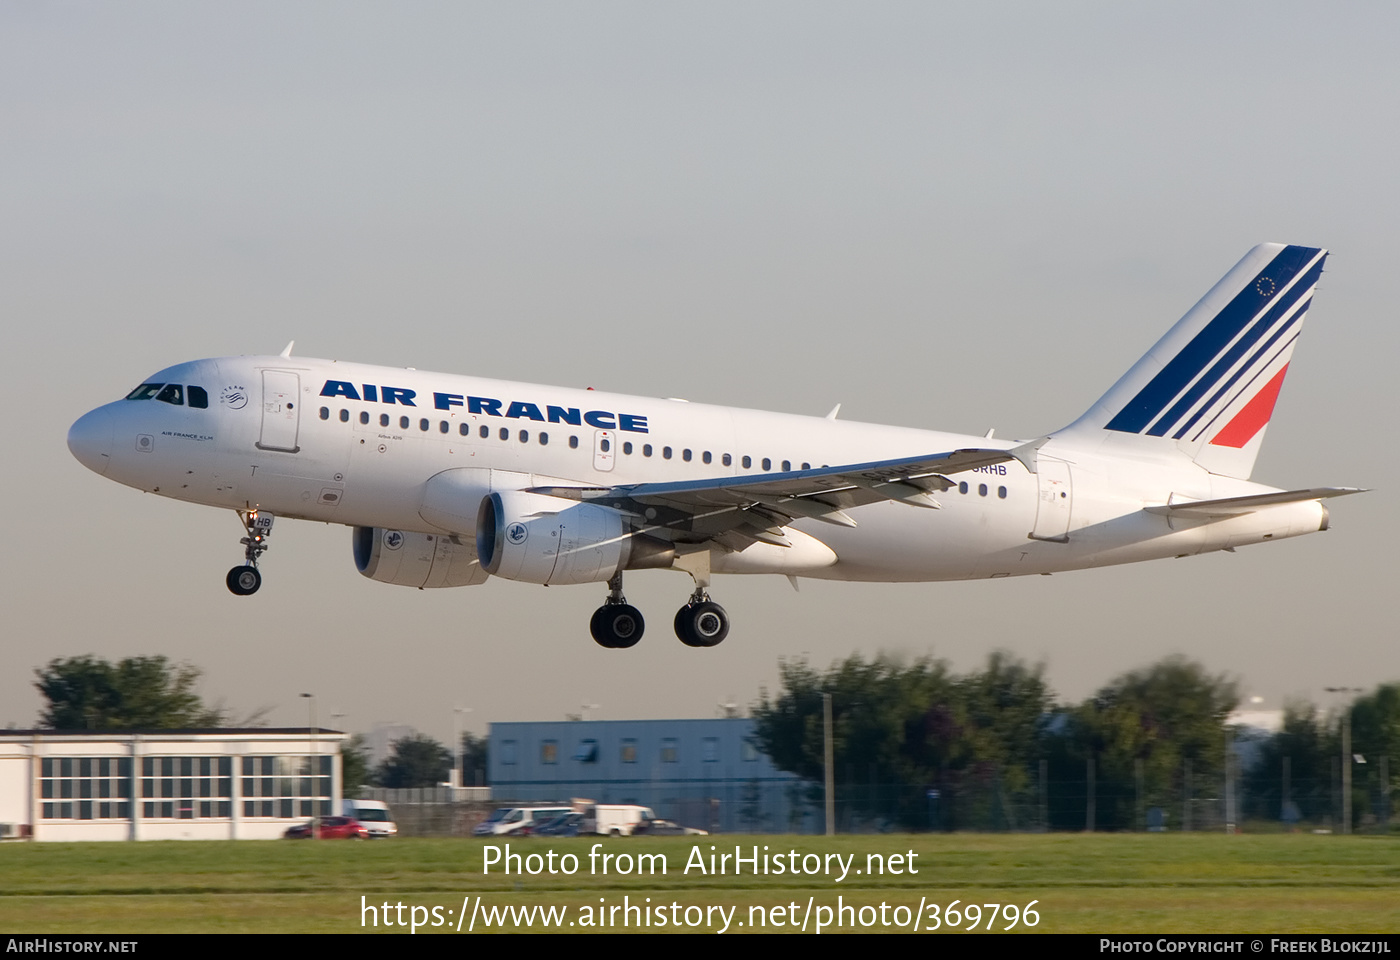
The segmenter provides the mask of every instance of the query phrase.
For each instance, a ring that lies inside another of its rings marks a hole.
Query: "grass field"
[[[273,932],[405,932],[417,906],[421,933],[454,931],[465,900],[478,933],[493,909],[534,906],[563,908],[562,931],[582,932],[611,917],[607,932],[620,932],[623,918],[651,920],[650,932],[720,928],[723,915],[711,909],[708,922],[686,928],[685,907],[732,909],[729,932],[752,932],[762,916],[769,932],[793,932],[806,916],[810,933],[823,914],[832,925],[845,905],[844,931],[895,930],[877,920],[883,902],[885,922],[911,922],[923,902],[925,926],[932,926],[930,904],[972,903],[1035,904],[1039,932],[1385,933],[1400,930],[1400,839],[1308,835],[892,835],[821,838],[786,836],[641,838],[605,840],[598,853],[664,856],[666,875],[622,875],[590,862],[591,840],[520,840],[509,845],[512,852],[577,857],[575,874],[505,875],[500,864],[483,873],[486,841],[457,839],[356,842],[199,842],[0,845],[0,931],[48,933]],[[753,853],[812,855],[831,865],[832,874],[755,875],[747,862],[741,875],[684,870],[695,847],[708,869],[712,843],[716,853]],[[892,865],[919,871],[873,876],[853,871],[902,854]],[[367,905],[389,904],[394,927],[372,926]],[[489,926],[493,931],[524,928],[519,916]],[[831,855],[840,856],[852,870],[842,881]],[[1008,926],[1011,913],[999,912],[994,930]],[[978,929],[986,929],[991,910],[984,910]],[[542,930],[536,915],[529,930]]]

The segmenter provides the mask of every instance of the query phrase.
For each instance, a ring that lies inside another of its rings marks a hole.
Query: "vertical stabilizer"
[[[1083,416],[1057,435],[1083,440],[1096,433],[1105,443],[1150,446],[1171,443],[1212,473],[1246,479],[1251,472],[1328,252],[1321,248],[1264,243],[1254,248]]]

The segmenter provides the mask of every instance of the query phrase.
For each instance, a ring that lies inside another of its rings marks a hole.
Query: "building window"
[[[719,740],[715,737],[704,737],[701,742],[701,757],[702,761],[707,763],[719,761]]]
[[[741,753],[741,757],[744,762],[756,762],[759,758],[759,751],[755,744],[746,739],[742,742]]]
[[[503,741],[501,749],[501,761],[503,765],[515,765],[517,762],[517,741],[512,739]]]
[[[540,754],[540,762],[543,764],[553,764],[557,763],[558,753],[558,741],[550,740],[541,741]]]
[[[290,818],[331,815],[331,780],[332,756],[281,756],[255,756],[242,758],[242,775],[243,815],[247,817],[274,818]]]
[[[232,757],[145,757],[142,761],[142,817],[154,819],[227,819],[231,814],[232,778]]]
[[[598,760],[598,742],[594,739],[585,739],[580,741],[579,745],[573,757],[574,760],[583,763],[596,763]]]
[[[77,757],[43,758],[41,765],[42,818],[48,820],[96,820],[129,819],[131,763],[129,758],[117,757],[78,758]]]
[[[637,740],[629,738],[622,740],[620,751],[620,762],[625,763],[635,763],[637,760]]]
[[[661,743],[660,758],[661,762],[666,763],[675,763],[679,762],[679,756],[678,741],[674,738],[664,738]]]

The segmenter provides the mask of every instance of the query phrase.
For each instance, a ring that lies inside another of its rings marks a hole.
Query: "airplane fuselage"
[[[1012,448],[1015,443],[915,429],[306,358],[265,356],[204,360],[172,366],[148,378],[148,384],[181,386],[181,405],[153,397],[115,401],[92,412],[74,427],[99,454],[79,458],[106,477],[148,492],[206,505],[356,526],[469,537],[475,532],[425,520],[423,506],[428,481],[447,470],[496,471],[502,486],[530,487],[562,483],[591,488],[796,471],[832,465],[887,460],[968,446]],[[842,580],[931,581],[1037,574],[1211,551],[1325,529],[1327,508],[1313,500],[1211,522],[1176,520],[1143,509],[1175,500],[1206,500],[1271,492],[1276,488],[1212,474],[1177,452],[1146,448],[1130,458],[1083,448],[1052,436],[1040,449],[1036,474],[1015,459],[950,476],[958,484],[935,496],[942,509],[919,509],[892,499],[853,509],[855,528],[799,518],[790,527],[821,544],[759,549],[750,564],[740,552],[715,557],[715,572],[763,572]],[[191,406],[192,387],[204,390],[207,407]]]

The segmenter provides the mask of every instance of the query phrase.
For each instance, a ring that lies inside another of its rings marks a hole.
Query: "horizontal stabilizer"
[[[1275,505],[1336,497],[1367,491],[1362,488],[1338,487],[1323,487],[1299,490],[1208,500],[1170,502],[1166,504],[1144,508],[1147,512],[1164,516],[1215,519],[1235,516],[1258,511]]]

